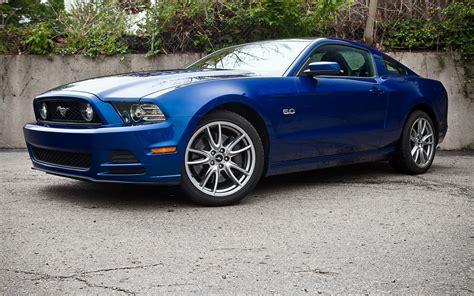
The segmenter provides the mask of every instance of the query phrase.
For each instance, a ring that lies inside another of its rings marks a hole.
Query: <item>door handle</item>
[[[369,92],[377,95],[381,95],[384,94],[384,91],[378,87],[374,87],[370,89]]]

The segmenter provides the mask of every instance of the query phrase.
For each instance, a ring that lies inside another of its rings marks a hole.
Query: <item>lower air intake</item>
[[[37,147],[32,145],[31,148],[33,155],[36,160],[50,164],[70,167],[81,168],[91,168],[91,154],[82,152],[70,152],[48,149]]]

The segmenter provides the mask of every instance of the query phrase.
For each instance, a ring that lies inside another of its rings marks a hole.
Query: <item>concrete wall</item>
[[[0,99],[0,148],[12,148],[25,147],[23,136],[22,127],[26,122],[34,121],[34,114],[32,110],[32,99],[39,94],[54,87],[71,82],[99,76],[142,70],[182,68],[201,58],[201,54],[193,54],[165,55],[152,58],[146,58],[140,54],[128,54],[122,60],[119,56],[113,57],[100,57],[92,59],[81,56],[44,56],[22,55],[0,55]]]
[[[400,52],[392,54],[394,57],[423,77],[434,79],[441,81],[445,87],[448,93],[449,104],[448,109],[448,132],[444,141],[440,146],[443,150],[464,149],[474,149],[474,100],[473,85],[468,85],[466,90],[469,94],[465,94],[464,73],[464,69],[459,60],[447,53],[425,52]]]
[[[142,55],[132,55],[126,55],[122,61],[119,57],[101,57],[93,59],[77,56],[54,56],[50,57],[40,56],[0,56],[0,97],[0,148],[12,148],[25,147],[22,131],[22,127],[26,122],[33,121],[32,99],[37,95],[51,88],[70,82],[103,75],[140,70],[181,68],[198,59],[200,54],[165,55],[153,58],[146,58]],[[456,65],[453,57],[447,54],[430,52],[418,53],[399,52],[392,54],[397,58],[423,76],[435,79],[441,80],[447,89],[449,96],[449,114],[448,119],[449,129],[445,142],[440,146],[444,149],[461,149],[469,146],[474,147],[474,99],[472,92],[469,99],[463,93],[463,68]]]

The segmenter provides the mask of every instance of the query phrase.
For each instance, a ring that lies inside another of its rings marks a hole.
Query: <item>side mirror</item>
[[[308,69],[306,69],[303,73],[308,76],[325,75],[340,75],[341,73],[341,69],[338,63],[336,62],[313,62],[308,65]]]

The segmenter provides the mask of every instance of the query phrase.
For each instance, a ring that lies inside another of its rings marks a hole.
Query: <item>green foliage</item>
[[[447,48],[458,51],[467,59],[474,59],[474,2],[470,0],[464,1],[454,2],[449,5],[443,12],[446,20],[442,23],[443,39]]]
[[[163,53],[188,51],[207,52],[235,44],[267,39],[319,36],[330,35],[330,28],[339,12],[351,4],[353,0],[158,0],[155,5],[149,5],[147,0],[99,0],[77,1],[71,12],[65,12],[63,8],[63,0],[15,0],[5,4],[0,4],[0,13],[3,17],[0,26],[0,53],[15,53],[24,52],[34,54],[82,54],[88,56],[123,54],[129,52],[146,52],[148,56]],[[384,35],[383,45],[393,48],[454,50],[461,53],[464,58],[471,60],[474,56],[474,2],[470,0],[459,0],[451,3],[443,10],[434,10],[431,18],[405,19],[400,21],[381,24]],[[144,16],[137,32],[132,30],[127,22],[128,14],[142,12]]]
[[[435,48],[438,43],[439,35],[439,30],[440,24],[434,21],[421,19],[412,19],[414,20],[409,20],[392,23],[389,22],[387,31],[388,37],[385,41],[385,45],[391,48],[426,49],[430,49]]]
[[[464,58],[469,59],[474,58],[474,1],[466,0],[468,1],[458,1],[450,3],[442,12],[443,19],[440,21],[435,18],[427,19],[413,19],[389,23],[385,25],[386,36],[384,41],[384,45],[390,48],[427,49],[438,49],[453,50],[459,52]]]
[[[208,51],[234,44],[265,39],[314,36],[321,31],[325,23],[337,14],[338,9],[350,1],[346,0],[244,0],[185,1],[162,0],[148,10],[145,24],[141,29],[141,33],[148,42],[150,50],[147,54],[152,55],[162,52],[187,51]]]
[[[45,2],[40,0],[14,0],[0,5],[0,14],[5,15],[4,22],[5,25],[13,25],[15,26],[35,24],[43,22],[47,22],[55,19],[58,12],[64,8],[64,0],[49,0]]]
[[[32,29],[28,37],[23,43],[28,49],[28,53],[42,55],[50,53],[54,47],[54,43],[51,38],[54,34],[54,30],[49,27],[47,23],[42,23],[36,27]]]
[[[3,26],[5,27],[0,26],[0,54],[17,54],[22,51],[22,43],[24,36],[22,29],[15,26]]]
[[[74,7],[70,13],[62,12],[59,16],[59,20],[64,38],[63,42],[56,48],[56,52],[62,54],[82,54],[86,56],[125,54],[129,48],[123,38],[126,28],[126,13],[118,7],[114,1],[110,0],[84,2],[78,2]]]

